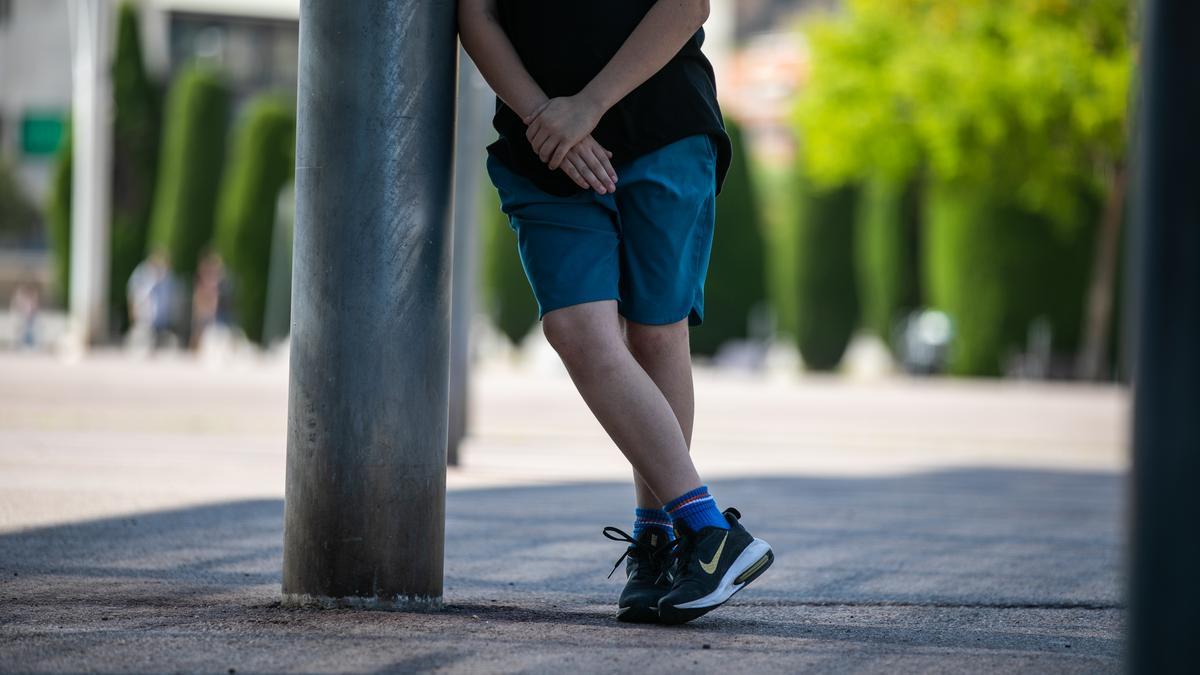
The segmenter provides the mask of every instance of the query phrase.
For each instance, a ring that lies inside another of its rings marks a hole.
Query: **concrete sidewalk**
[[[278,607],[282,503],[276,500],[245,501],[26,531],[0,537],[0,662],[5,670],[173,672],[446,670],[456,672],[775,672],[817,671],[860,672],[1093,672],[1118,670],[1122,616],[1117,580],[1119,480],[1112,475],[983,470],[876,479],[734,479],[715,484],[717,495],[744,510],[749,527],[775,545],[779,560],[769,573],[725,607],[689,625],[675,628],[624,626],[611,619],[619,582],[604,577],[622,548],[599,536],[602,524],[624,524],[628,487],[610,484],[457,491],[449,496],[445,612],[431,614],[288,610]]]
[[[271,671],[626,672],[1099,672],[1119,670],[1123,613],[1121,595],[1124,393],[1114,389],[981,383],[772,381],[699,374],[697,452],[721,504],[741,508],[746,525],[773,544],[779,559],[767,574],[727,606],[689,625],[673,628],[619,625],[611,617],[621,581],[604,579],[622,547],[599,536],[602,525],[627,526],[632,495],[623,466],[562,378],[485,370],[475,383],[475,413],[465,466],[450,473],[446,552],[446,611],[433,613],[290,610],[278,606],[282,534],[282,435],[285,371],[271,364],[230,371],[173,363],[90,362],[76,365],[2,357],[0,398],[0,671],[247,672]]]

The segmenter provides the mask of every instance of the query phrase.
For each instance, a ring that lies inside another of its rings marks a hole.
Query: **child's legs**
[[[690,448],[694,416],[694,394],[691,365],[688,322],[684,320],[669,325],[650,325],[622,320],[629,349],[639,364],[667,399],[682,432],[686,445]],[[634,470],[634,485],[638,508],[658,509],[663,505],[639,474]]]
[[[543,329],[548,340],[559,354],[579,392],[597,419],[629,461],[649,489],[650,508],[659,508],[662,503],[699,486],[701,482],[688,452],[688,443],[672,403],[635,357],[622,336],[615,300],[577,304],[548,312],[543,317]],[[647,353],[656,334],[653,339],[639,338],[639,343]],[[676,371],[671,381],[673,390],[680,388],[679,375]],[[687,387],[690,393],[690,368]]]

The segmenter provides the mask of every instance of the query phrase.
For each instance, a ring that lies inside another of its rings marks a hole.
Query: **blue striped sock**
[[[632,535],[636,540],[648,528],[657,528],[666,533],[667,541],[674,540],[674,535],[671,519],[664,509],[650,509],[636,508]]]
[[[709,494],[707,485],[703,485],[672,500],[663,506],[675,524],[681,522],[690,530],[696,532],[705,527],[715,527],[721,529],[730,529],[727,521],[718,509],[714,498]]]

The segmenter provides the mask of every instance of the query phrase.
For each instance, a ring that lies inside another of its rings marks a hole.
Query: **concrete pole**
[[[72,54],[72,198],[70,254],[69,313],[70,325],[68,337],[72,349],[85,349],[88,345],[107,338],[110,249],[109,222],[111,187],[112,102],[110,69],[111,9],[108,0],[78,0],[68,4]]]
[[[450,278],[450,220],[456,85],[455,1],[451,0],[303,0],[301,6],[291,355],[282,593],[284,605],[346,606],[385,609],[438,606],[442,597]]]
[[[460,68],[455,176],[453,266],[452,287],[449,422],[447,461],[448,465],[459,465],[459,448],[467,429],[469,409],[470,336],[475,304],[478,219],[481,190],[484,178],[485,146],[492,136],[490,122],[494,109],[494,96],[480,73],[464,51],[459,51]]]
[[[1200,22],[1200,6],[1192,0],[1151,0],[1145,4],[1142,91],[1134,199],[1136,298],[1131,307],[1137,319],[1134,374],[1132,566],[1129,671],[1137,673],[1193,673],[1200,661],[1200,537],[1196,536],[1200,525],[1200,191],[1200,69],[1200,43],[1194,37]]]

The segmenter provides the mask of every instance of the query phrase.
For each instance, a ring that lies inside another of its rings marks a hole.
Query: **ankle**
[[[635,511],[635,517],[632,536],[638,540],[642,533],[651,528],[659,530],[665,535],[668,541],[674,539],[674,533],[670,516],[663,508],[651,509],[637,507]]]
[[[718,508],[715,500],[708,491],[707,484],[701,486],[685,493],[668,502],[664,507],[674,524],[681,524],[689,530],[694,532],[706,527],[715,527],[721,529],[730,529],[727,521]]]

